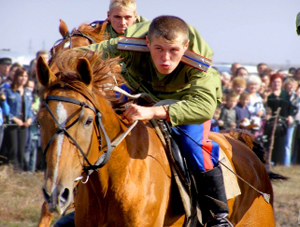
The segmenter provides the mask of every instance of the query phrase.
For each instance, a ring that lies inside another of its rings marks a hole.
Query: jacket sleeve
[[[189,124],[199,124],[211,119],[212,118],[217,105],[221,102],[222,95],[221,88],[221,84],[219,74],[214,69],[210,68],[206,73],[193,69],[190,78],[191,87],[190,87],[188,96],[182,98],[182,100],[173,104],[168,107],[169,111],[169,115],[172,126],[178,125]]]
[[[2,100],[1,104],[2,110],[4,115],[8,115],[10,111],[10,108],[6,100]]]

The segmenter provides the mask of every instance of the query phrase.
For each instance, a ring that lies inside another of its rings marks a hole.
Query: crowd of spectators
[[[32,59],[29,70],[25,67],[17,62],[12,62],[12,58],[0,58],[0,164],[12,164],[15,171],[32,173],[38,170],[44,171],[45,163],[44,156],[40,147],[40,137],[39,128],[36,119],[36,114],[38,110],[40,101],[39,94],[39,85],[36,74],[36,60],[39,56],[43,56],[47,62],[48,60],[48,51],[37,51],[36,59]]]
[[[238,63],[233,63],[231,69],[231,73],[225,72],[220,72],[223,92],[223,97],[222,104],[216,108],[212,121],[212,131],[221,131],[236,128],[240,128],[251,131],[255,137],[259,137],[264,143],[265,150],[269,152],[271,146],[272,154],[271,160],[274,165],[283,165],[287,166],[300,163],[300,147],[299,143],[300,127],[300,68],[290,68],[286,73],[281,70],[274,70],[264,63],[257,64],[257,69],[258,75],[252,75],[248,73],[247,69]],[[39,107],[40,98],[38,94],[40,89],[36,74],[36,59],[41,55],[48,61],[48,51],[40,51],[36,53],[36,58],[31,61],[29,71],[19,63],[13,61],[9,58],[0,58],[0,65],[0,154],[0,164],[12,164],[17,171],[26,171],[33,172],[37,170],[44,170],[45,166],[45,161],[40,146],[39,128],[35,117]],[[275,128],[273,127],[277,121]]]
[[[300,148],[299,144],[300,126],[300,68],[291,68],[286,72],[282,70],[275,70],[264,63],[257,64],[257,75],[252,75],[248,73],[247,69],[238,63],[233,63],[231,67],[231,74],[227,72],[220,72],[223,92],[223,102],[217,109],[216,114],[212,120],[213,124],[212,130],[217,131],[228,130],[234,128],[240,128],[251,131],[255,136],[263,142],[266,152],[271,155],[271,165],[282,165],[287,166],[300,163]]]

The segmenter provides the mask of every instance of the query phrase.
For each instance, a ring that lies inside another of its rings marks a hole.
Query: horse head
[[[38,114],[38,120],[41,126],[41,134],[42,144],[47,162],[47,167],[45,176],[46,180],[43,189],[44,196],[49,205],[49,210],[62,214],[73,201],[73,190],[75,183],[75,179],[81,176],[86,168],[93,165],[99,156],[99,139],[105,136],[106,132],[99,130],[99,110],[104,107],[108,109],[109,103],[103,96],[104,92],[101,89],[101,85],[115,81],[111,76],[115,77],[118,60],[113,60],[103,61],[94,52],[85,52],[73,49],[65,51],[59,54],[57,64],[60,71],[56,76],[42,58],[38,58],[37,69],[39,81],[45,88],[43,95],[43,103]],[[95,71],[99,73],[101,77],[94,76]],[[105,144],[107,146],[107,141],[103,139]]]
[[[71,31],[68,30],[68,27],[64,21],[60,19],[59,31],[62,36],[62,38],[56,41],[50,52],[52,56],[59,51],[63,50],[64,49],[69,49],[80,46],[86,46],[95,43],[97,43],[108,38],[104,33],[106,27],[107,21],[100,25],[93,26],[90,24],[83,24],[78,27],[78,29],[75,29],[75,28]]]

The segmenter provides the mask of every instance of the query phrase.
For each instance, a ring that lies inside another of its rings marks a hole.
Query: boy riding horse
[[[97,51],[103,53],[103,58],[121,56],[125,65],[124,76],[133,91],[149,93],[157,101],[169,99],[176,100],[176,103],[159,106],[148,107],[132,104],[124,111],[124,116],[130,124],[137,120],[164,119],[170,124],[180,140],[181,147],[197,182],[199,204],[205,204],[207,209],[202,212],[205,214],[206,226],[232,226],[226,217],[229,213],[221,169],[218,163],[219,151],[218,143],[208,140],[210,122],[217,104],[221,102],[221,86],[219,74],[209,66],[211,50],[206,43],[189,43],[189,27],[184,21],[177,17],[171,16],[161,16],[154,19],[151,23],[141,23],[127,28],[124,38],[114,38],[84,47],[79,49]],[[189,45],[193,51],[198,44],[199,46],[197,53],[204,55],[204,57],[188,51]],[[132,38],[138,36],[139,38]]]

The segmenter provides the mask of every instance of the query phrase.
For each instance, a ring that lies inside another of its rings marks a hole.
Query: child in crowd
[[[237,94],[234,93],[234,92],[230,92],[232,93],[227,94],[226,98],[226,102],[225,106],[221,109],[221,113],[220,117],[218,121],[218,124],[220,128],[220,130],[224,130],[234,128],[236,128],[237,124],[237,117],[236,110],[233,108],[236,106],[237,102]]]
[[[211,120],[211,131],[218,132],[219,132],[218,120],[220,116],[221,112],[221,109],[218,107],[216,107],[216,109],[214,113],[213,118]]]
[[[243,93],[245,91],[246,87],[246,82],[245,78],[241,77],[235,77],[232,82],[232,90],[238,97],[236,98],[239,98],[239,95]]]
[[[246,128],[251,124],[250,120],[251,114],[247,108],[247,106],[250,101],[250,94],[246,92],[242,92],[244,93],[241,93],[239,100],[237,104],[234,108],[236,110],[238,126],[240,128]]]
[[[227,93],[224,93],[223,91],[222,96],[222,101],[220,106],[221,108],[225,106],[226,102]]]

